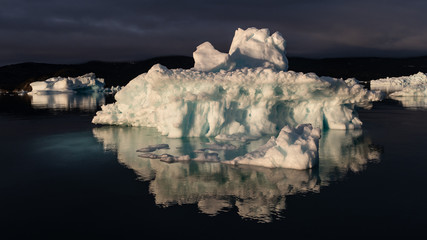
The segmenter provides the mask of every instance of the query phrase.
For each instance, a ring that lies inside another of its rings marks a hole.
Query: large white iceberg
[[[93,123],[102,124],[156,127],[161,134],[171,137],[199,136],[260,136],[264,134],[274,135],[285,125],[295,126],[304,123],[310,123],[316,127],[336,129],[349,129],[360,128],[362,124],[354,110],[355,106],[369,107],[369,102],[379,100],[381,96],[379,92],[374,92],[366,90],[353,79],[344,80],[328,77],[319,77],[314,74],[297,73],[292,71],[286,72],[282,71],[278,72],[268,68],[248,68],[231,71],[221,71],[217,73],[177,69],[170,70],[160,65],[155,65],[146,73],[142,74],[134,79],[125,87],[115,95],[116,103],[103,106],[93,119]]]
[[[83,91],[87,92],[92,91],[102,91],[104,88],[104,79],[100,78],[96,78],[95,73],[88,73],[78,77],[72,78],[74,77],[53,77],[48,79],[44,81],[38,81],[30,83],[30,85],[32,88],[32,93],[38,93],[61,92],[68,92]]]
[[[115,95],[117,102],[103,107],[93,119],[93,123],[102,124],[140,126],[155,127],[162,134],[174,138],[189,136],[194,137],[216,137],[220,139],[246,139],[266,135],[274,135],[286,125],[293,127],[305,123],[310,123],[315,127],[335,129],[351,129],[360,128],[362,124],[355,111],[355,106],[369,107],[371,101],[381,100],[381,92],[373,92],[365,89],[354,79],[345,80],[328,77],[319,77],[312,73],[307,74],[281,71],[287,68],[287,62],[284,52],[284,40],[278,32],[270,36],[268,29],[250,28],[246,30],[238,29],[231,45],[229,57],[214,49],[210,43],[204,43],[194,52],[195,68],[189,70],[177,69],[170,69],[158,64],[153,66],[147,73],[141,74]],[[220,70],[221,66],[231,67],[235,70]],[[215,72],[208,72],[204,70],[210,70]],[[249,66],[244,68],[242,64]]]
[[[223,163],[238,165],[253,165],[273,168],[278,167],[302,170],[317,167],[319,158],[318,153],[319,148],[320,130],[319,128],[314,128],[309,124],[302,124],[293,129],[287,126],[282,129],[277,137],[272,137],[267,143],[256,150],[248,153],[242,156],[237,157],[230,161],[226,161]]]
[[[389,77],[370,81],[370,86],[372,90],[380,90],[389,93],[393,93],[394,96],[421,96],[426,95],[427,75],[421,72],[417,72],[419,73],[408,76],[394,77]]]

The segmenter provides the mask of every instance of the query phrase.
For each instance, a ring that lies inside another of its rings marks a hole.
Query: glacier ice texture
[[[102,110],[98,111],[92,122],[98,124],[138,126],[154,127],[162,134],[172,138],[187,137],[215,137],[225,139],[258,137],[264,135],[274,135],[286,125],[293,127],[305,123],[310,123],[315,127],[334,129],[351,129],[360,128],[362,124],[355,111],[355,107],[370,107],[370,102],[380,100],[381,93],[365,89],[354,79],[343,80],[330,77],[319,77],[311,72],[307,74],[290,71],[286,72],[263,67],[238,69],[231,71],[207,72],[192,70],[170,69],[158,64],[152,67],[148,72],[140,75],[131,81],[115,95],[116,103],[102,106]]]
[[[64,92],[77,92],[75,91],[83,92],[81,91],[88,92],[92,92],[103,91],[104,87],[104,79],[100,78],[96,78],[95,73],[88,73],[78,77],[72,78],[74,77],[56,77],[50,78],[44,81],[38,81],[30,83],[32,89],[31,93],[36,94],[41,93]]]
[[[320,128],[312,128],[311,124],[301,124],[294,128],[287,126],[283,127],[276,139],[276,137],[271,137],[267,143],[256,150],[248,153],[242,156],[237,157],[230,161],[223,161],[227,164],[240,165],[250,165],[274,168],[278,167],[302,170],[317,167],[319,159],[319,150]]]

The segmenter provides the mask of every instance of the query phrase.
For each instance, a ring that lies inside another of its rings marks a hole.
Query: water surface
[[[406,109],[400,102],[388,100],[374,104],[373,110],[360,110],[360,118],[365,123],[362,131],[324,131],[320,145],[320,166],[316,169],[302,171],[231,166],[218,163],[202,163],[194,162],[169,164],[156,160],[139,158],[136,149],[155,143],[169,143],[170,149],[164,151],[173,154],[189,154],[215,140],[193,138],[169,139],[159,135],[154,129],[106,126],[94,126],[90,122],[99,104],[111,102],[111,98],[84,99],[91,107],[78,108],[83,104],[64,104],[73,107],[53,108],[50,100],[42,104],[35,104],[31,97],[0,96],[0,143],[2,155],[0,162],[1,234],[8,238],[38,237],[66,239],[102,237],[133,238],[137,237],[246,238],[275,237],[350,238],[364,236],[425,236],[427,195],[423,189],[427,182],[425,177],[427,164],[423,150],[427,144],[427,130],[424,126],[427,119],[427,111],[417,108]],[[222,159],[230,159],[253,149],[268,139],[264,138],[247,144],[233,142],[239,149],[219,152]],[[65,100],[60,102],[82,102],[83,100]]]

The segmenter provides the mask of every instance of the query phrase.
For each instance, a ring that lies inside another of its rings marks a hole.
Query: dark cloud
[[[122,0],[118,1],[108,0],[76,0],[72,1],[56,0],[2,0],[0,11],[0,65],[26,61],[65,63],[81,62],[91,60],[104,60],[108,61],[135,60],[164,55],[191,55],[197,45],[205,41],[210,41],[218,50],[227,51],[231,42],[235,28],[266,27],[273,31],[279,31],[287,40],[287,55],[310,57],[381,56],[395,57],[421,55],[427,54],[427,24],[427,1],[389,1],[373,0],[369,1],[307,0],[277,1],[273,0],[253,1],[221,1]]]

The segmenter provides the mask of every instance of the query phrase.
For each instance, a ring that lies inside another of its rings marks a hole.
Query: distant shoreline
[[[104,78],[107,87],[115,86],[119,85],[124,86],[131,80],[137,76],[148,71],[155,64],[159,63],[171,69],[176,68],[188,69],[194,67],[194,61],[192,57],[186,56],[165,56],[139,61],[117,62],[91,61],[86,63],[78,64],[57,64],[35,63],[24,63],[8,65],[0,67],[0,89],[8,91],[31,90],[29,83],[36,81],[42,81],[52,77],[62,76],[63,77],[76,77],[93,71],[97,77]],[[368,57],[346,58],[333,58],[315,59],[295,57],[288,57],[289,63],[289,70],[303,73],[313,72],[320,76],[329,76],[337,78],[354,78],[363,81],[387,77],[394,77],[410,75],[420,72],[427,72],[427,56],[420,57],[400,58],[386,58]]]

